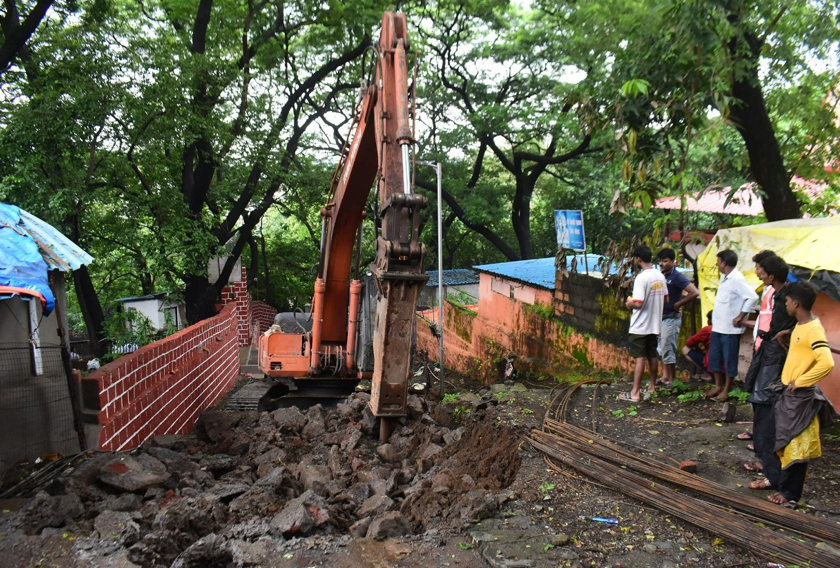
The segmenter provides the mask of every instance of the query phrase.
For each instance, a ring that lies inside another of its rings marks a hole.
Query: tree
[[[536,14],[509,6],[505,3],[480,0],[466,4],[441,2],[431,8],[428,14],[438,25],[420,27],[419,31],[429,55],[425,58],[428,84],[446,87],[443,92],[423,91],[424,108],[430,109],[433,153],[444,155],[464,150],[466,144],[471,145],[471,174],[459,194],[473,192],[486,174],[490,160],[498,163],[510,181],[510,223],[517,243],[513,246],[487,224],[475,221],[474,213],[461,206],[455,192],[446,192],[444,196],[452,212],[464,225],[482,235],[510,260],[531,258],[534,254],[531,239],[531,204],[543,174],[555,175],[569,162],[602,150],[601,145],[593,145],[593,134],[587,120],[588,104],[574,82],[565,77],[565,68],[571,57],[560,47],[547,51],[542,42],[547,30]],[[431,190],[433,186],[425,179],[421,179],[419,186]]]
[[[4,73],[13,62],[18,59],[25,63],[29,60],[30,52],[27,43],[43,19],[54,0],[37,0],[33,5],[29,6],[29,11],[21,22],[21,10],[27,6],[19,6],[17,0],[4,0],[5,12],[0,18],[0,30],[2,30],[2,43],[0,43],[0,74]]]
[[[624,175],[631,194],[703,189],[686,184],[686,160],[694,137],[716,119],[713,112],[738,132],[748,155],[750,179],[759,185],[768,221],[800,216],[800,209],[790,185],[792,174],[790,166],[814,171],[801,160],[810,154],[807,149],[837,138],[836,119],[818,111],[823,123],[817,125],[789,103],[793,94],[810,112],[823,105],[836,76],[829,66],[821,70],[838,44],[838,9],[833,2],[792,3],[767,0],[759,2],[695,0],[659,3],[616,0],[611,2],[538,3],[546,16],[570,26],[580,51],[593,53],[588,64],[599,71],[587,75],[587,88],[601,100],[600,105],[613,127],[623,134],[624,152],[616,155],[626,160]],[[794,139],[779,137],[788,126],[799,130],[808,122],[809,137],[798,144],[784,144]]]

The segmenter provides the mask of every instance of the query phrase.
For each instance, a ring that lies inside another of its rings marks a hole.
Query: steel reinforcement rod
[[[544,423],[544,431],[555,434],[571,448],[654,478],[668,482],[680,487],[686,488],[713,499],[723,505],[807,537],[820,539],[840,546],[840,525],[819,518],[806,515],[738,492],[711,481],[624,449],[602,436],[577,426],[548,419]]]
[[[774,532],[715,505],[678,492],[637,475],[623,470],[618,466],[596,457],[568,447],[560,437],[546,432],[534,431],[528,442],[551,458],[609,485],[620,492],[657,508],[703,529],[719,535],[729,541],[777,562],[818,566],[840,566],[840,557],[834,554]]]

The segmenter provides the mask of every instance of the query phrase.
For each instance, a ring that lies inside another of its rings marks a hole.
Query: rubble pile
[[[189,436],[160,436],[131,453],[99,453],[47,484],[13,520],[26,534],[40,534],[58,528],[78,536],[75,546],[81,556],[118,558],[141,567],[245,566],[265,564],[302,537],[347,540],[354,537],[381,539],[435,529],[459,529],[494,514],[511,495],[505,489],[514,479],[519,468],[518,439],[513,432],[495,424],[495,406],[483,401],[461,416],[466,425],[455,422],[447,405],[429,406],[421,397],[409,396],[409,416],[399,421],[387,443],[377,442],[378,425],[368,406],[369,394],[358,393],[327,411],[318,404],[303,412],[293,406],[268,413],[207,411]]]

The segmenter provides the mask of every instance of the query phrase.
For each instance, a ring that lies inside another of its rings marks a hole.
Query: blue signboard
[[[555,227],[556,231],[558,248],[562,248],[577,251],[586,251],[584,228],[582,210],[555,210]]]

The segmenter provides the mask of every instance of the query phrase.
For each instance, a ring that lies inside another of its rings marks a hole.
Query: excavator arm
[[[425,248],[419,241],[420,213],[427,199],[414,193],[410,172],[414,139],[410,121],[407,52],[409,48],[404,13],[385,12],[381,33],[374,50],[376,63],[373,83],[365,88],[355,128],[351,135],[349,147],[343,153],[325,206],[321,212],[323,220],[321,256],[312,309],[312,329],[287,334],[273,328],[260,338],[259,364],[266,375],[278,377],[312,378],[330,375],[355,379],[366,376],[366,370],[358,366],[360,325],[366,317],[372,317],[373,349],[371,409],[376,416],[391,417],[405,415],[415,310],[420,290],[428,278],[424,271]],[[357,269],[365,204],[375,184],[377,189],[380,230],[376,240],[376,261],[369,267],[370,283],[376,289],[367,293],[376,300],[373,313],[361,309],[362,282],[351,278],[355,250]]]

